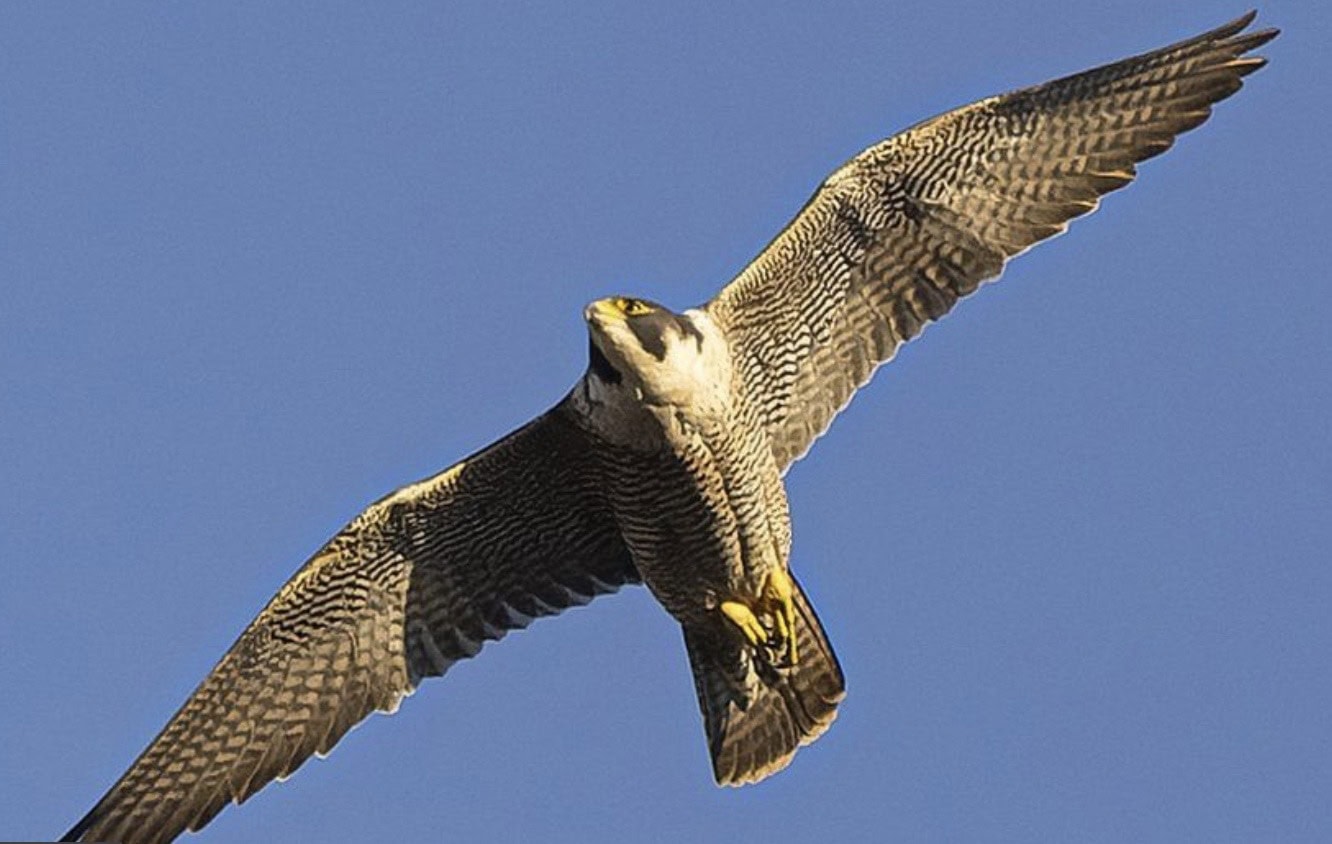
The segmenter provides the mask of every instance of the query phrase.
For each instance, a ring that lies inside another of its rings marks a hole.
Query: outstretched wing
[[[907,341],[985,281],[998,276],[1009,258],[1064,230],[1071,219],[1096,209],[1100,195],[1128,184],[1135,176],[1135,163],[1166,151],[1178,135],[1206,121],[1213,104],[1239,90],[1242,77],[1260,68],[1266,60],[1243,55],[1275,37],[1276,29],[1243,33],[1255,16],[1253,12],[1216,30],[1166,48],[1049,83],[981,101],[933,118],[866,150],[833,173],[781,234],[706,307],[728,336],[748,399],[760,408],[779,466],[784,468],[804,454],[858,388]]]
[[[66,840],[166,843],[186,829],[201,829],[228,801],[242,802],[273,779],[289,775],[313,754],[326,754],[347,730],[376,710],[391,712],[423,677],[441,675],[454,661],[475,655],[486,641],[639,579],[591,474],[585,437],[561,405],[516,432],[439,475],[397,491],[368,508],[304,565],[269,603],[123,777],[67,835]]]

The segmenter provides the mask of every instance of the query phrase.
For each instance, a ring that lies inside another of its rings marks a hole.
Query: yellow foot
[[[776,568],[769,573],[764,582],[761,592],[761,600],[766,604],[764,608],[772,613],[776,629],[778,644],[785,644],[785,657],[789,666],[799,665],[794,600],[795,586],[788,572],[782,568]]]
[[[734,624],[749,643],[756,648],[764,645],[768,638],[768,633],[758,619],[747,605],[735,600],[722,601],[719,607],[725,616]]]

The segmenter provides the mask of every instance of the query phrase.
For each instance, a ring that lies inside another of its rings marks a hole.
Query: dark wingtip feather
[[[1253,23],[1259,11],[1255,8],[1232,20],[1196,37],[1194,41],[1201,41],[1220,40],[1236,34],[1244,30]]]
[[[62,842],[78,842],[100,818],[102,813],[100,811],[106,800],[102,800],[91,809],[71,828],[58,840]]]
[[[1281,30],[1273,27],[1253,32],[1229,41],[1229,44],[1237,48],[1238,53],[1243,54],[1258,48],[1270,42],[1280,34]]]
[[[64,834],[58,841],[61,842],[77,842],[79,837],[87,830],[91,823],[91,815],[86,815],[78,823]]]
[[[1246,53],[1267,43],[1280,34],[1280,30],[1272,27],[1247,33],[1243,31],[1255,20],[1257,14],[1256,10],[1252,10],[1241,17],[1208,31],[1166,48],[1161,52],[1168,52],[1172,54],[1186,53],[1220,47],[1231,48],[1237,56]]]

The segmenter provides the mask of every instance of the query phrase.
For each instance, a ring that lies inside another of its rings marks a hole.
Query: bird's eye
[[[646,303],[641,300],[625,297],[619,301],[620,308],[626,316],[637,316],[646,314],[651,312],[652,308]]]

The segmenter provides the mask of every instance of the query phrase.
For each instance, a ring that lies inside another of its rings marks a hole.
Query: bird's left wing
[[[454,661],[475,655],[485,641],[639,579],[596,484],[585,437],[562,405],[440,475],[403,488],[374,504],[333,538],[280,590],[123,777],[68,834],[65,840],[166,843],[183,831],[201,829],[227,802],[242,802],[273,779],[288,776],[312,754],[326,754],[345,732],[375,710],[392,711],[423,677],[442,674]]]
[[[1239,90],[1242,77],[1264,65],[1263,58],[1243,55],[1276,36],[1276,29],[1245,33],[1254,14],[1172,46],[1038,86],[994,97],[948,112],[867,149],[834,173],[780,235],[705,307],[727,336],[748,399],[759,408],[780,468],[800,457],[880,363],[987,279],[997,277],[1010,257],[1065,229],[1069,220],[1095,209],[1100,196],[1133,180],[1136,163],[1167,150],[1177,135],[1207,120],[1212,105]]]

